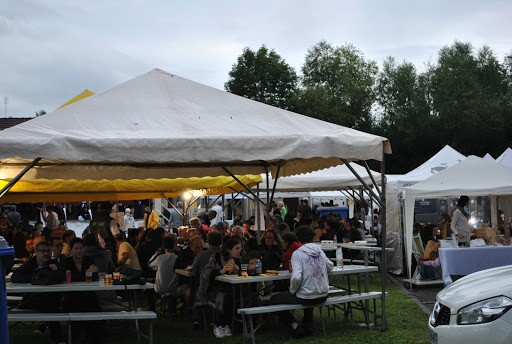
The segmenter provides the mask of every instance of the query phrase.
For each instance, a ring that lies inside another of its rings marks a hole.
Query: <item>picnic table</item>
[[[133,294],[130,300],[128,309],[122,308],[114,311],[84,312],[56,313],[47,313],[27,311],[9,311],[8,316],[8,322],[41,321],[64,321],[68,323],[68,343],[72,343],[71,322],[76,321],[118,320],[135,320],[135,325],[136,331],[139,341],[141,336],[145,338],[152,344],[152,320],[156,318],[156,313],[141,310],[136,307],[136,299]],[[84,292],[99,291],[121,291],[119,290],[133,291],[150,289],[154,287],[152,283],[122,285],[124,284],[116,284],[108,285],[98,282],[75,282],[50,285],[33,285],[29,283],[20,283],[6,282],[6,294],[48,293]],[[148,335],[143,334],[139,328],[138,320],[149,320],[149,331]]]
[[[233,315],[233,326],[235,321],[239,321],[243,323],[244,335],[244,343],[247,337],[251,337],[254,343],[254,333],[259,327],[254,329],[252,325],[252,318],[250,317],[251,325],[251,329],[250,334],[246,332],[246,327],[244,323],[245,311],[250,316],[258,312],[263,313],[273,312],[273,309],[281,305],[277,305],[256,307],[244,309],[244,291],[248,288],[241,288],[242,285],[253,283],[270,281],[287,280],[291,279],[291,273],[286,270],[280,270],[277,274],[250,276],[246,278],[241,278],[237,275],[229,276],[223,275],[215,277],[217,281],[231,284],[233,288],[233,304],[236,304],[236,287],[239,286],[239,291],[240,309],[238,309],[238,313],[242,314],[242,319],[238,319]],[[354,265],[345,265],[342,269],[335,267],[329,272],[329,276],[339,276],[357,274],[358,278],[358,288],[356,292],[360,297],[350,299],[353,291],[350,286],[350,279],[348,279],[349,286],[348,289],[348,298],[344,299],[340,297],[337,301],[338,303],[353,302],[350,300],[359,301],[367,300],[377,297],[377,293],[370,293],[366,287],[363,294],[361,293],[359,278],[360,275],[378,271],[378,268],[374,266]],[[293,307],[302,308],[302,305],[286,305],[287,308]],[[331,300],[332,306],[337,305]],[[364,307],[365,315],[367,319],[366,309]]]

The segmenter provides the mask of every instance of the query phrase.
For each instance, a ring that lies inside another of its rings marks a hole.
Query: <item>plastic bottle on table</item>
[[[337,269],[343,269],[343,254],[341,246],[338,246],[336,252],[336,265]]]
[[[337,235],[334,235],[333,242],[335,245],[337,242]]]
[[[256,263],[256,274],[261,274],[262,272],[262,264],[259,258]]]

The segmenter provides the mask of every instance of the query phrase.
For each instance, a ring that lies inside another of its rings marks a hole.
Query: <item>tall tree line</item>
[[[501,63],[490,48],[485,46],[476,51],[471,44],[457,41],[440,49],[436,62],[425,64],[424,71],[419,72],[413,64],[406,61],[398,63],[392,56],[385,59],[379,68],[377,62],[365,58],[363,52],[349,44],[336,47],[322,40],[307,51],[300,76],[279,54],[263,45],[257,52],[246,48],[231,69],[225,89],[230,92],[305,115],[371,133],[388,137],[394,153],[386,158],[387,173],[406,173],[421,164],[447,144],[464,154],[482,156],[488,153],[496,157],[512,144],[512,51]]]

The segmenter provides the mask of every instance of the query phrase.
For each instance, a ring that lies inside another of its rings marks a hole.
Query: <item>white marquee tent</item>
[[[14,177],[35,158],[43,158],[25,176],[30,179],[42,178],[53,179],[95,179],[170,178],[226,175],[226,166],[234,175],[257,174],[271,171],[273,175],[284,176],[307,172],[341,164],[340,157],[348,161],[372,159],[382,161],[385,154],[392,153],[387,139],[283,110],[203,85],[154,68],[149,72],[117,86],[4,131],[0,132],[0,179]]]
[[[483,158],[484,159],[495,162],[496,161],[492,156],[491,154],[487,153],[486,154]]]
[[[308,173],[278,178],[275,189],[276,192],[295,192],[318,191],[329,191],[352,188],[357,188],[362,185],[361,181],[354,175],[346,165],[340,165]],[[367,185],[373,185],[374,181],[379,182],[381,177],[380,173],[370,170],[372,177],[370,177],[365,167],[355,163],[350,163],[350,166],[354,169]],[[275,181],[273,178],[269,183],[270,190],[273,186]],[[265,179],[262,183],[266,184]]]
[[[512,195],[512,168],[501,165],[475,156],[471,156],[455,165],[425,180],[405,189],[405,214],[406,236],[406,246],[408,270],[409,276],[411,275],[412,234],[413,233],[414,209],[415,198],[436,198],[457,197],[463,195],[473,196],[506,195]]]
[[[456,164],[466,158],[465,156],[446,144],[441,150],[420,166],[409,172],[399,179],[400,187],[406,187],[414,184],[420,181],[422,181],[441,171],[446,169]]]
[[[384,160],[384,154],[391,154],[391,146],[387,139],[280,109],[200,84],[160,70],[154,70],[107,90],[19,125],[0,132],[0,179],[12,178],[12,182],[4,187],[0,197],[22,177],[31,180],[42,179],[115,180],[179,178],[270,173],[276,177],[300,174],[359,160]],[[385,320],[385,280],[383,279],[382,297],[383,327],[387,327]]]
[[[395,249],[394,255],[390,257],[388,266],[392,272],[398,274],[402,272],[403,263],[402,250],[402,235],[403,229],[401,225],[401,213],[400,200],[404,188],[413,185],[426,179],[458,163],[466,158],[465,156],[448,145],[447,145],[425,162],[405,175],[395,177],[387,176],[388,182],[386,186],[386,210],[387,246]]]
[[[496,160],[497,163],[507,166],[512,167],[512,148],[508,147]]]

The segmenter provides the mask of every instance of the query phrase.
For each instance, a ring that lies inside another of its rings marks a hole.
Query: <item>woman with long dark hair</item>
[[[233,301],[232,289],[230,285],[226,283],[216,281],[214,277],[224,274],[240,275],[241,271],[240,253],[242,249],[240,241],[235,239],[229,239],[222,245],[222,251],[211,256],[207,265],[202,269],[200,277],[199,288],[197,294],[197,301],[213,300],[219,313],[218,319],[214,329],[214,335],[219,338],[226,336],[231,336],[232,333],[230,327],[232,320],[234,306]]]
[[[452,233],[456,236],[459,246],[469,246],[470,242],[471,233],[471,229],[468,222],[470,216],[469,213],[469,197],[464,195],[459,197],[457,204],[457,208],[454,212],[452,218],[451,227]]]
[[[267,270],[278,270],[282,262],[282,258],[284,251],[282,241],[280,236],[275,229],[268,229],[264,234],[260,240],[260,248],[262,252],[261,260],[263,272]]]

